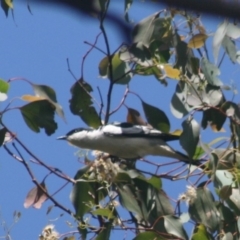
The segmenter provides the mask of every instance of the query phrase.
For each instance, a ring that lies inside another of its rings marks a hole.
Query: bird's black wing
[[[108,136],[116,137],[122,137],[120,136],[131,138],[142,138],[161,139],[167,142],[168,141],[179,140],[179,136],[174,135],[166,133],[162,133],[161,131],[148,127],[149,126],[134,125],[130,123],[115,123],[103,127],[104,129],[104,134]]]

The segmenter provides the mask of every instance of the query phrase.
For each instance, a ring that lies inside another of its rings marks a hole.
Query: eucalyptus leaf
[[[9,84],[5,81],[2,79],[0,79],[0,102],[3,101],[5,101],[6,100],[8,96],[7,97],[7,93],[9,89]]]
[[[228,199],[226,201],[228,205],[234,212],[237,216],[240,216],[240,203],[239,198],[240,200],[240,195],[239,188],[232,188],[232,193]]]
[[[154,231],[144,231],[146,232],[142,232],[138,234],[135,238],[132,239],[135,240],[147,240],[145,239],[152,240],[164,240],[165,238],[161,236],[159,235],[161,234],[159,234]]]
[[[29,128],[35,132],[40,132],[40,128],[44,128],[47,135],[50,135],[54,133],[57,128],[57,124],[54,120],[54,116],[55,106],[47,100],[41,100],[39,101],[35,101],[25,105],[20,108],[21,113],[25,122],[28,126]]]
[[[144,111],[146,117],[149,124],[150,124],[155,128],[163,132],[168,133],[170,130],[170,123],[168,118],[164,112],[158,108],[155,107],[148,104],[141,100]]]
[[[55,91],[51,87],[44,85],[31,84],[33,88],[36,95],[37,96],[45,99],[48,100],[55,106],[56,112],[64,121],[65,119],[64,113],[62,107],[62,106],[57,103],[57,100]]]
[[[9,89],[9,83],[0,78],[0,92],[3,93],[7,93]]]
[[[220,221],[220,215],[214,203],[214,199],[212,194],[208,188],[204,187],[198,187],[196,190],[196,197],[193,198],[189,204],[189,213],[192,219],[197,222],[202,224],[211,230],[211,232],[212,232],[216,231],[219,225]],[[206,183],[201,184],[202,185]]]
[[[92,182],[83,181],[79,181],[74,184],[74,185],[70,195],[70,199],[74,207],[76,212],[76,216],[82,219],[83,215],[88,212],[89,212],[91,208],[91,204],[95,202],[94,196],[97,194],[94,188],[94,183]]]
[[[129,211],[137,214],[140,218],[145,219],[146,219],[147,213],[146,207],[142,199],[138,197],[136,191],[133,186],[132,186],[128,184],[118,184],[118,188],[117,190],[119,194],[119,198],[122,205],[125,208]]]
[[[181,39],[178,33],[176,31],[173,37],[173,44],[175,48],[176,52],[176,61],[174,67],[174,68],[181,69],[182,72],[185,73],[185,69],[188,62],[188,58],[192,56],[190,55],[189,57],[189,55],[191,52],[188,48],[186,43],[183,41]]]
[[[221,80],[217,77],[220,75],[220,71],[216,66],[209,62],[206,58],[202,58],[201,62],[202,70],[206,79],[208,83],[214,86],[222,86],[223,84]]]
[[[105,222],[102,227],[103,227],[103,230],[99,232],[99,233],[95,239],[96,240],[109,240],[110,238],[112,226],[112,223],[110,222]]]
[[[169,39],[171,32],[171,18],[159,18],[159,14],[162,12],[158,12],[151,15],[142,20],[133,28],[132,35],[133,43],[142,42],[145,46],[149,47],[150,43],[156,39],[160,39],[164,40]]]
[[[115,83],[118,84],[128,84],[132,77],[132,74],[130,70],[129,64],[121,59],[119,53],[115,53],[112,57],[111,60],[112,68],[112,75],[110,72],[109,62],[109,58],[107,56],[102,59],[99,64],[99,72],[101,77],[105,78],[107,77]]]
[[[236,39],[240,37],[240,29],[237,25],[232,23],[228,23],[227,28],[226,35],[230,37],[231,38]]]
[[[105,208],[99,208],[97,209],[93,211],[92,210],[92,214],[102,216],[107,218],[110,219],[114,218],[113,213],[113,211],[107,208],[103,209]]]
[[[177,84],[175,92],[171,100],[170,108],[173,115],[177,118],[181,118],[187,115],[193,108],[188,105],[187,101],[188,91],[188,87],[186,83],[181,81]]]
[[[8,13],[9,9],[13,8],[9,6],[10,1],[9,0],[5,1],[7,0],[2,0],[1,3],[1,7],[3,10],[6,16],[7,17],[8,17]]]
[[[227,36],[225,36],[222,42],[222,45],[229,57],[233,63],[236,63],[236,57],[237,49],[234,42]]]
[[[164,225],[167,232],[168,233],[178,237],[178,238],[183,239],[188,239],[188,237],[179,218],[178,218],[174,216],[168,215],[169,216],[164,216]]]
[[[119,57],[122,61],[127,62],[136,63],[141,66],[146,68],[154,66],[152,59],[151,53],[149,49],[141,42],[138,42],[133,44],[128,48],[125,46],[121,47],[120,51],[119,52]]]
[[[232,195],[232,186],[230,185],[226,185],[222,187],[219,192],[219,197],[220,195],[221,199],[226,200]]]
[[[70,100],[70,108],[71,112],[75,115],[77,115],[89,126],[96,128],[100,126],[101,125],[101,121],[93,105],[91,94],[92,90],[93,92],[91,85],[90,85],[82,79],[81,79],[75,83],[74,84],[71,88],[71,91],[72,97]]]
[[[221,45],[225,35],[226,35],[228,25],[228,21],[225,20],[223,23],[218,26],[218,28],[215,33],[213,37],[213,49],[214,63],[217,64],[219,52]]]
[[[183,130],[183,132],[180,137],[180,143],[183,148],[188,154],[189,157],[192,158],[194,156],[198,142],[199,142],[200,128],[199,123],[198,125],[197,121],[190,117],[189,118],[185,120],[182,124]]]
[[[211,236],[208,232],[206,228],[203,224],[198,224],[200,225],[196,225],[192,236],[191,239],[192,240],[214,240],[211,237]]]
[[[2,146],[4,142],[5,136],[7,132],[7,130],[4,126],[4,128],[1,128],[0,131],[0,146]]]

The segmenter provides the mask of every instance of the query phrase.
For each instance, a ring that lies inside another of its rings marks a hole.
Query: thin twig
[[[69,73],[70,73],[75,80],[76,81],[78,81],[77,77],[74,75],[70,67],[69,59],[68,58],[66,59]]]
[[[86,53],[83,57],[82,59],[81,70],[81,79],[84,79],[84,64],[87,57],[94,48],[96,46],[98,39],[102,33],[101,32],[96,36],[95,41],[91,47]]]
[[[220,61],[218,65],[218,67],[219,69],[223,61],[226,54],[226,52],[224,52]]]
[[[59,177],[73,183],[75,183],[75,180],[71,178],[66,175],[64,175],[61,173],[60,173],[54,169],[54,170],[46,164],[32,153],[17,137],[15,137],[15,139],[22,147],[25,151],[37,161],[39,162],[39,164],[43,166],[51,172],[58,176]],[[9,130],[8,132],[10,132]]]
[[[105,55],[106,55],[108,54],[101,49],[99,47],[95,46],[95,44],[90,43],[86,41],[84,41],[84,44],[86,44],[90,46],[99,51]]]
[[[23,164],[30,176],[34,184],[43,191],[46,195],[54,204],[54,205],[58,207],[72,216],[74,216],[74,215],[71,211],[71,210],[66,208],[58,202],[50,195],[49,194],[36,179],[33,173],[25,159],[23,157],[19,150],[16,146],[14,142],[12,144],[15,149],[19,155],[21,160],[22,161],[19,161],[19,157],[16,159]],[[11,156],[15,158],[16,155],[14,154],[4,145],[4,147]]]
[[[126,99],[129,92],[129,85],[127,85],[127,87],[125,91],[124,95],[118,107],[109,113],[110,116],[119,110],[124,103]]]

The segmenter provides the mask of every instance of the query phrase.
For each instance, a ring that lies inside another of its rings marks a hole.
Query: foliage
[[[160,11],[143,19],[134,26],[131,33],[132,42],[123,44],[112,52],[109,47],[111,40],[106,36],[105,21],[110,1],[98,1],[98,17],[102,34],[106,47],[106,53],[103,46],[97,48],[98,35],[95,42],[83,58],[83,63],[91,50],[99,50],[105,54],[98,64],[100,76],[108,79],[108,92],[106,101],[101,97],[101,104],[94,99],[95,89],[83,77],[83,65],[81,75],[70,88],[71,96],[69,108],[73,114],[79,116],[84,123],[95,128],[108,123],[113,113],[124,107],[127,96],[131,94],[137,96],[142,106],[145,118],[141,116],[138,110],[128,107],[127,121],[134,124],[150,126],[166,133],[170,132],[170,120],[165,112],[158,107],[158,102],[154,106],[144,101],[142,97],[130,89],[129,83],[140,75],[153,77],[167,90],[168,81],[175,80],[176,87],[174,92],[167,91],[172,95],[170,106],[171,113],[182,122],[182,130],[172,134],[178,135],[180,144],[192,160],[189,165],[180,161],[169,163],[179,165],[164,174],[161,170],[164,165],[145,159],[141,160],[156,167],[156,171],[148,171],[136,167],[135,161],[127,161],[123,159],[114,159],[105,154],[96,153],[93,161],[85,160],[85,166],[78,170],[74,178],[49,166],[32,153],[15,135],[3,118],[10,111],[19,110],[29,129],[37,133],[43,128],[48,136],[53,134],[58,126],[54,117],[56,112],[64,121],[65,119],[62,108],[57,102],[56,92],[48,86],[35,84],[28,80],[12,78],[7,81],[0,79],[0,101],[9,103],[1,108],[0,117],[0,141],[1,151],[5,151],[15,159],[23,164],[36,186],[28,192],[24,205],[26,207],[40,208],[48,198],[59,209],[74,217],[77,230],[72,234],[58,234],[51,225],[44,228],[40,239],[61,239],[76,239],[80,234],[83,240],[92,236],[99,240],[110,239],[113,229],[134,230],[135,240],[152,239],[240,239],[239,220],[240,213],[239,170],[240,166],[239,137],[240,110],[236,102],[230,100],[228,90],[235,91],[220,79],[220,69],[224,68],[223,61],[218,59],[220,48],[224,51],[224,58],[228,56],[232,64],[240,63],[236,40],[240,37],[240,27],[229,20],[220,24],[213,36],[208,34],[198,15],[194,13],[172,8]],[[75,209],[74,213],[60,203],[57,197],[48,192],[45,180],[51,173],[73,184],[70,199]],[[30,102],[13,108],[7,98],[8,91],[11,87],[12,82],[17,80],[28,82],[36,95],[25,94],[21,99]],[[180,196],[173,207],[162,180],[177,181],[184,179],[192,184]],[[47,169],[49,173],[41,181],[37,181],[33,172],[19,148],[23,149],[40,165]],[[228,123],[230,127],[227,137],[217,137],[211,142],[203,142],[200,137],[209,127],[213,134],[222,131]],[[126,89],[119,106],[114,110],[111,106],[113,99],[113,88],[118,88],[125,85]],[[13,7],[12,1],[0,1],[5,14]],[[125,21],[130,22],[128,12],[133,1],[125,0]],[[123,219],[118,207],[119,203],[129,214],[130,219]],[[189,211],[182,214],[181,205],[185,200]],[[187,222],[192,224],[193,231],[189,233],[184,227]],[[97,220],[98,226],[89,221],[88,214]],[[214,62],[209,56],[208,50],[212,51]],[[211,49],[208,42],[213,42]]]

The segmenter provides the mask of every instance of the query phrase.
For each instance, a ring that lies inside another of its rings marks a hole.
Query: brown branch
[[[106,31],[103,23],[106,16],[106,12],[107,12],[109,6],[110,0],[108,0],[106,4],[106,9],[105,14],[101,17],[100,22],[100,28],[102,32],[104,39],[105,44],[106,46],[108,61],[109,79],[110,81],[107,96],[107,102],[105,119],[104,123],[107,124],[109,120],[110,114],[109,116],[111,104],[111,97],[114,84],[113,79],[113,70],[112,61],[112,57],[110,49],[110,47]]]
[[[17,156],[13,153],[10,150],[6,145],[4,145],[4,149],[14,158],[23,164],[31,178],[34,184],[44,192],[49,199],[53,202],[56,207],[58,207],[72,216],[74,216],[74,215],[71,211],[71,210],[66,208],[58,202],[50,195],[49,194],[46,190],[46,189],[42,187],[40,183],[36,180],[36,178],[33,173],[25,159],[23,157],[19,150],[16,146],[14,142],[12,144],[15,149],[19,155],[20,157]]]
[[[64,175],[58,171],[55,170],[57,169],[52,169],[52,167],[51,167],[46,164],[32,153],[16,136],[15,139],[27,153],[35,159],[39,164],[43,166],[51,172],[61,178],[66,180],[67,181],[75,184],[75,180],[71,178],[66,175]],[[10,132],[9,130],[6,131]]]
[[[82,59],[81,70],[81,79],[84,79],[84,72],[83,74],[84,70],[84,64],[87,57],[90,53],[95,47],[97,43],[99,38],[102,33],[100,32],[96,37],[94,42],[90,49],[89,49],[83,57]]]

